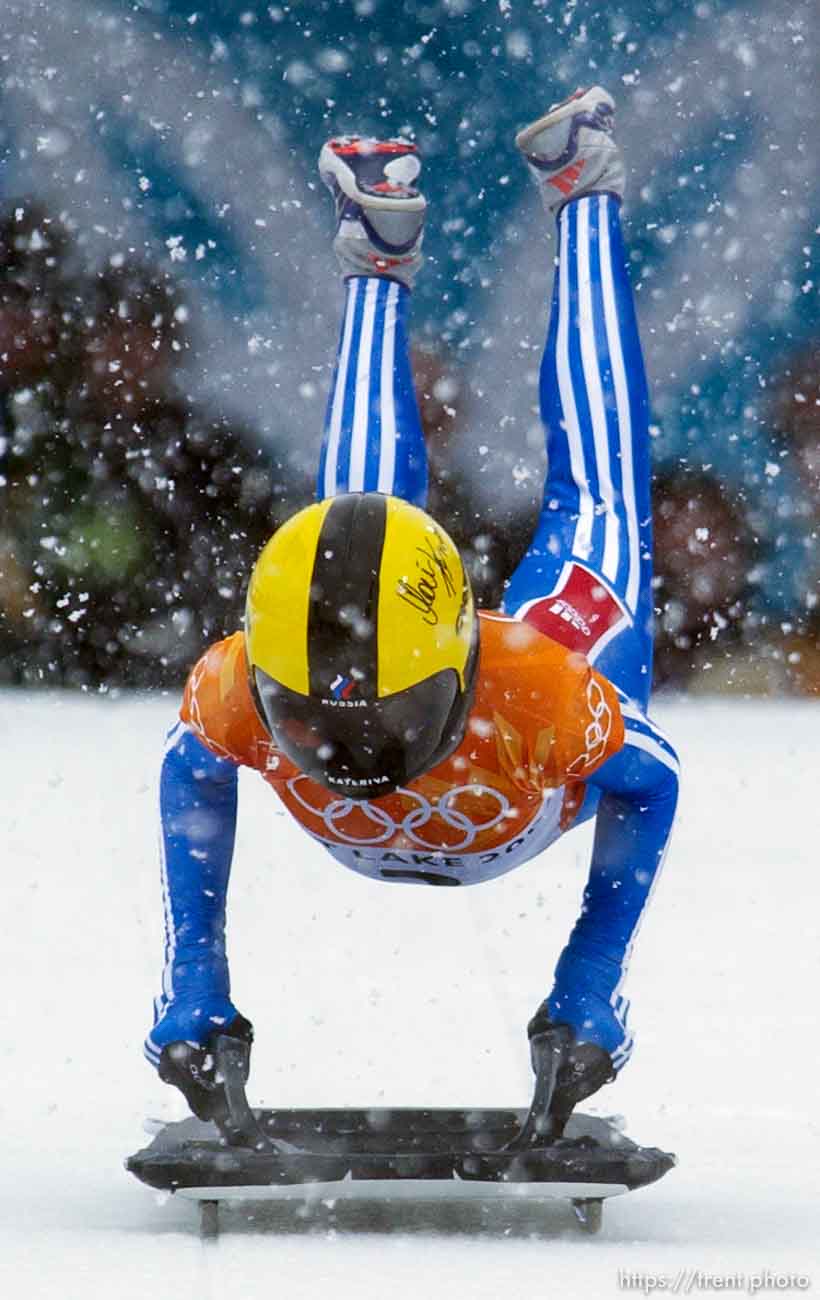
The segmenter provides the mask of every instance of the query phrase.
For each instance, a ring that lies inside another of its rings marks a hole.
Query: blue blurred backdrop
[[[770,386],[789,356],[817,335],[820,78],[816,75],[819,16],[816,0],[654,0],[599,4],[581,0],[292,0],[288,3],[176,0],[17,0],[4,6],[2,107],[6,196],[36,193],[71,219],[86,255],[104,262],[123,252],[151,255],[178,273],[192,302],[196,343],[187,366],[190,391],[250,423],[262,438],[290,448],[295,470],[310,475],[318,444],[340,297],[329,247],[330,207],[315,174],[315,155],[326,135],[343,131],[414,132],[425,158],[425,187],[431,201],[428,268],[415,297],[416,332],[457,358],[472,396],[456,452],[479,498],[504,498],[526,510],[537,498],[543,459],[534,395],[553,257],[540,210],[510,141],[517,127],[578,86],[600,81],[615,93],[629,168],[627,228],[654,401],[657,459],[710,467],[742,489],[767,550],[766,595],[773,609],[802,599],[808,581],[793,469],[773,440]]]

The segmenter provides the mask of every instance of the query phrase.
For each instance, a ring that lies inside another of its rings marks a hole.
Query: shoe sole
[[[529,144],[542,131],[583,110],[582,106],[588,97],[595,95],[595,102],[599,102],[599,97],[604,97],[614,112],[614,102],[609,94],[600,87],[592,87],[580,95],[572,96],[561,104],[551,109],[544,115],[521,130],[515,137],[516,147],[523,153],[527,153]]]
[[[321,176],[331,175],[347,197],[365,209],[385,211],[423,212],[426,208],[426,200],[423,195],[403,197],[381,198],[373,193],[360,190],[356,183],[355,174],[329,144],[325,144],[320,153],[318,165]]]

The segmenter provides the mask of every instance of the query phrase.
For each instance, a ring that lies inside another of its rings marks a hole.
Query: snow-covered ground
[[[685,758],[685,787],[679,825],[665,874],[637,946],[630,989],[640,1044],[628,1072],[589,1109],[626,1114],[633,1138],[678,1152],[681,1164],[656,1186],[607,1203],[600,1237],[580,1238],[563,1203],[451,1210],[446,1206],[267,1212],[223,1211],[226,1233],[216,1249],[201,1246],[192,1203],[155,1195],[123,1171],[122,1157],[144,1144],[144,1116],[181,1117],[175,1094],[155,1081],[140,1052],[161,961],[161,915],[155,845],[155,785],[164,729],[175,713],[175,700],[8,694],[2,695],[3,911],[1,1021],[0,1295],[13,1300],[159,1296],[182,1300],[333,1297],[594,1297],[620,1294],[621,1270],[701,1293],[712,1275],[759,1275],[802,1274],[820,1286],[816,1193],[820,1156],[816,1100],[820,1047],[816,1018],[820,971],[820,893],[817,850],[820,707],[804,703],[668,703],[655,710]],[[527,1104],[531,1090],[524,1025],[549,983],[552,963],[575,914],[589,844],[584,830],[511,876],[470,891],[383,887],[343,871],[291,828],[262,782],[246,773],[232,889],[230,935],[235,1000],[258,1027],[250,1095],[259,1105]]]

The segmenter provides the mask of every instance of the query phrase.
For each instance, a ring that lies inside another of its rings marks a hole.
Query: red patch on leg
[[[575,563],[566,567],[554,592],[529,604],[522,618],[547,636],[570,649],[590,657],[603,640],[615,631],[619,624],[626,626],[630,621],[625,609],[595,574]]]

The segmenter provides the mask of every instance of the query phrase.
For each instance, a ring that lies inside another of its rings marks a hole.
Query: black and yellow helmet
[[[422,510],[398,498],[370,492],[336,496],[306,508],[278,529],[259,557],[252,574],[247,599],[245,633],[252,688],[261,716],[279,748],[304,772],[330,790],[358,800],[388,794],[445,759],[462,740],[472,697],[478,657],[478,626],[470,585],[457,549],[445,531]]]

